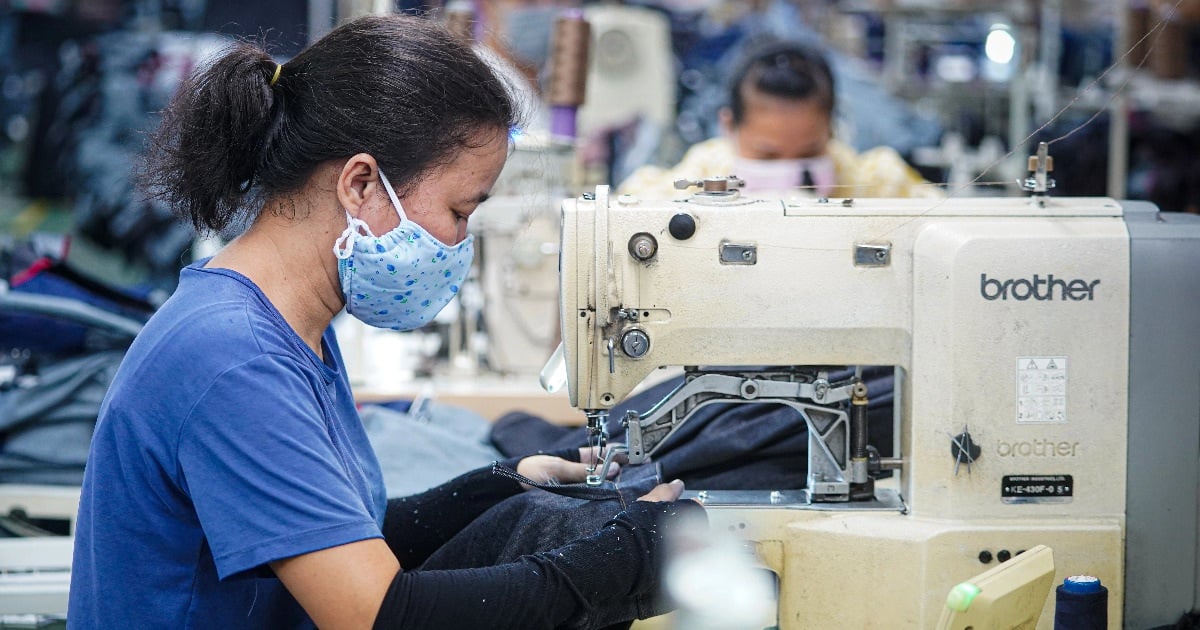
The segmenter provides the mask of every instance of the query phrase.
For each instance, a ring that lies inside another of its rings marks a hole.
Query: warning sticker
[[[1068,361],[1066,356],[1045,356],[1033,357],[1016,357],[1016,422],[1040,424],[1053,423],[1066,423],[1068,370]]]
[[[1070,502],[1073,497],[1074,487],[1072,475],[1006,475],[1002,477],[1002,503],[1061,503]]]

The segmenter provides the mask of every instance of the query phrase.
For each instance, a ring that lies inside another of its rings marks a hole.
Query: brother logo
[[[996,451],[998,456],[1003,457],[1077,457],[1080,442],[1044,440],[1046,439],[1035,439],[1030,441],[1007,442],[1002,440],[997,442]]]
[[[1097,279],[1089,281],[1079,279],[1063,280],[1051,274],[1045,277],[1036,274],[1030,279],[1021,278],[1000,280],[988,278],[986,273],[981,273],[980,294],[988,301],[1014,299],[1020,301],[1032,299],[1040,301],[1055,300],[1091,301],[1094,297],[1094,289],[1101,281]]]

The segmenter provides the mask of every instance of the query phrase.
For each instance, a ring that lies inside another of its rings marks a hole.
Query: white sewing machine
[[[1109,588],[1109,626],[1139,628],[1172,623],[1198,603],[1197,504],[1200,479],[1200,217],[1158,213],[1151,204],[1099,198],[972,198],[938,201],[895,199],[762,199],[743,196],[718,180],[705,180],[702,191],[682,202],[611,198],[607,186],[563,203],[561,258],[561,323],[570,403],[585,412],[598,440],[608,410],[660,366],[685,366],[686,383],[658,405],[626,417],[630,461],[644,461],[697,407],[714,402],[770,402],[790,405],[805,417],[809,430],[808,476],[798,487],[738,492],[688,488],[707,505],[711,523],[755,541],[761,560],[779,576],[779,628],[931,628],[953,585],[1037,544],[1053,548],[1057,585],[1068,575],[1094,574]],[[863,391],[854,377],[831,381],[835,366],[893,366],[896,372],[895,411],[899,449],[893,458],[879,458],[867,443]],[[892,488],[872,487],[872,475],[882,468],[899,472]],[[1050,594],[1038,628],[1051,628],[1055,603]]]

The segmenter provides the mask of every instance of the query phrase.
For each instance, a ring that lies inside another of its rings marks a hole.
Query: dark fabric
[[[527,512],[524,497],[553,497],[578,502],[534,489],[499,503],[448,543],[418,571],[401,573],[395,578],[384,599],[374,627],[378,629],[405,628],[448,629],[470,627],[530,630],[557,628],[603,628],[656,614],[667,539],[674,526],[687,516],[704,514],[695,502],[654,503],[633,501],[621,511],[618,500],[584,503],[590,514],[607,514],[597,532],[592,518],[582,518],[585,527],[566,517],[558,507]],[[510,515],[526,525],[503,537],[504,524]],[[555,515],[555,522],[540,522],[540,515]]]
[[[500,467],[515,469],[521,458],[513,458],[467,472],[439,486],[412,496],[388,499],[382,532],[386,541],[403,568],[412,568],[421,565],[430,554],[480,515],[497,503],[522,491],[520,484],[511,477],[494,474],[494,469]],[[579,462],[579,452],[577,448],[539,453]]]
[[[125,349],[132,339],[84,323],[42,313],[0,310],[0,349],[7,350],[17,349],[30,351],[41,357],[68,357],[106,349]],[[128,319],[134,323],[144,323],[155,309],[149,302],[128,291],[100,283],[84,276],[65,263],[48,258],[44,258],[13,278],[11,290],[17,294],[71,299]]]
[[[55,361],[42,366],[35,378],[8,388],[0,388],[0,482],[69,485],[80,486],[98,412],[103,398],[123,357],[123,352],[114,350]]]
[[[136,331],[154,310],[151,304],[128,290],[106,285],[85,276],[59,260],[67,251],[66,240],[32,239],[21,241],[0,238],[0,268],[12,286],[0,307],[0,348],[10,372],[0,378],[0,482],[80,486],[95,424],[103,398]],[[111,320],[120,325],[104,325]]]
[[[482,515],[435,552],[422,567],[423,571],[487,566],[507,563],[544,550],[557,548],[565,542],[585,536],[610,520],[613,514],[644,504],[635,501],[663,480],[654,464],[624,467],[617,482],[606,484],[614,498],[599,500],[590,500],[542,490],[531,490],[503,501]],[[565,627],[594,629],[608,627],[669,612],[671,606],[656,588],[633,597],[612,599],[600,605],[593,605],[587,621],[579,620]],[[646,569],[629,563],[616,570],[624,574],[635,574]],[[652,566],[655,579],[662,564],[656,560]],[[697,512],[702,512],[694,502],[682,501],[682,505],[695,507]],[[625,547],[618,541],[611,551],[615,552]]]
[[[435,550],[478,516],[497,503],[520,492],[521,488],[517,481],[494,475],[490,466],[469,472],[418,495],[388,499],[382,534],[404,569],[417,568]]]
[[[720,403],[699,408],[653,456],[664,479],[681,479],[692,489],[802,489],[806,483],[808,438],[806,424],[798,412],[786,406],[774,404],[736,404]],[[579,446],[586,443],[586,429],[581,427],[559,427],[531,414],[509,413],[498,420],[491,434],[493,444],[505,455],[516,456],[539,449]],[[871,368],[864,371],[863,378],[868,387],[870,440],[886,456],[891,454],[893,435],[892,411],[894,376],[892,368]],[[626,399],[610,410],[608,429],[610,442],[625,442],[625,431],[620,421],[627,409],[643,412],[650,409],[682,383],[682,378],[667,381]]]

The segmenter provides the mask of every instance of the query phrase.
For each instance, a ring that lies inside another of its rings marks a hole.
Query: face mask
[[[348,312],[368,325],[396,330],[414,330],[431,321],[457,294],[469,270],[473,256],[473,234],[454,246],[444,245],[416,223],[408,219],[387,178],[380,171],[380,178],[401,220],[398,227],[379,237],[373,235],[366,223],[347,214],[348,226],[335,243],[334,252],[339,260],[339,277]]]
[[[734,174],[745,181],[744,192],[772,192],[787,191],[803,186],[817,196],[824,197],[832,192],[835,182],[834,162],[829,155],[812,158],[796,159],[763,160],[734,157]]]

